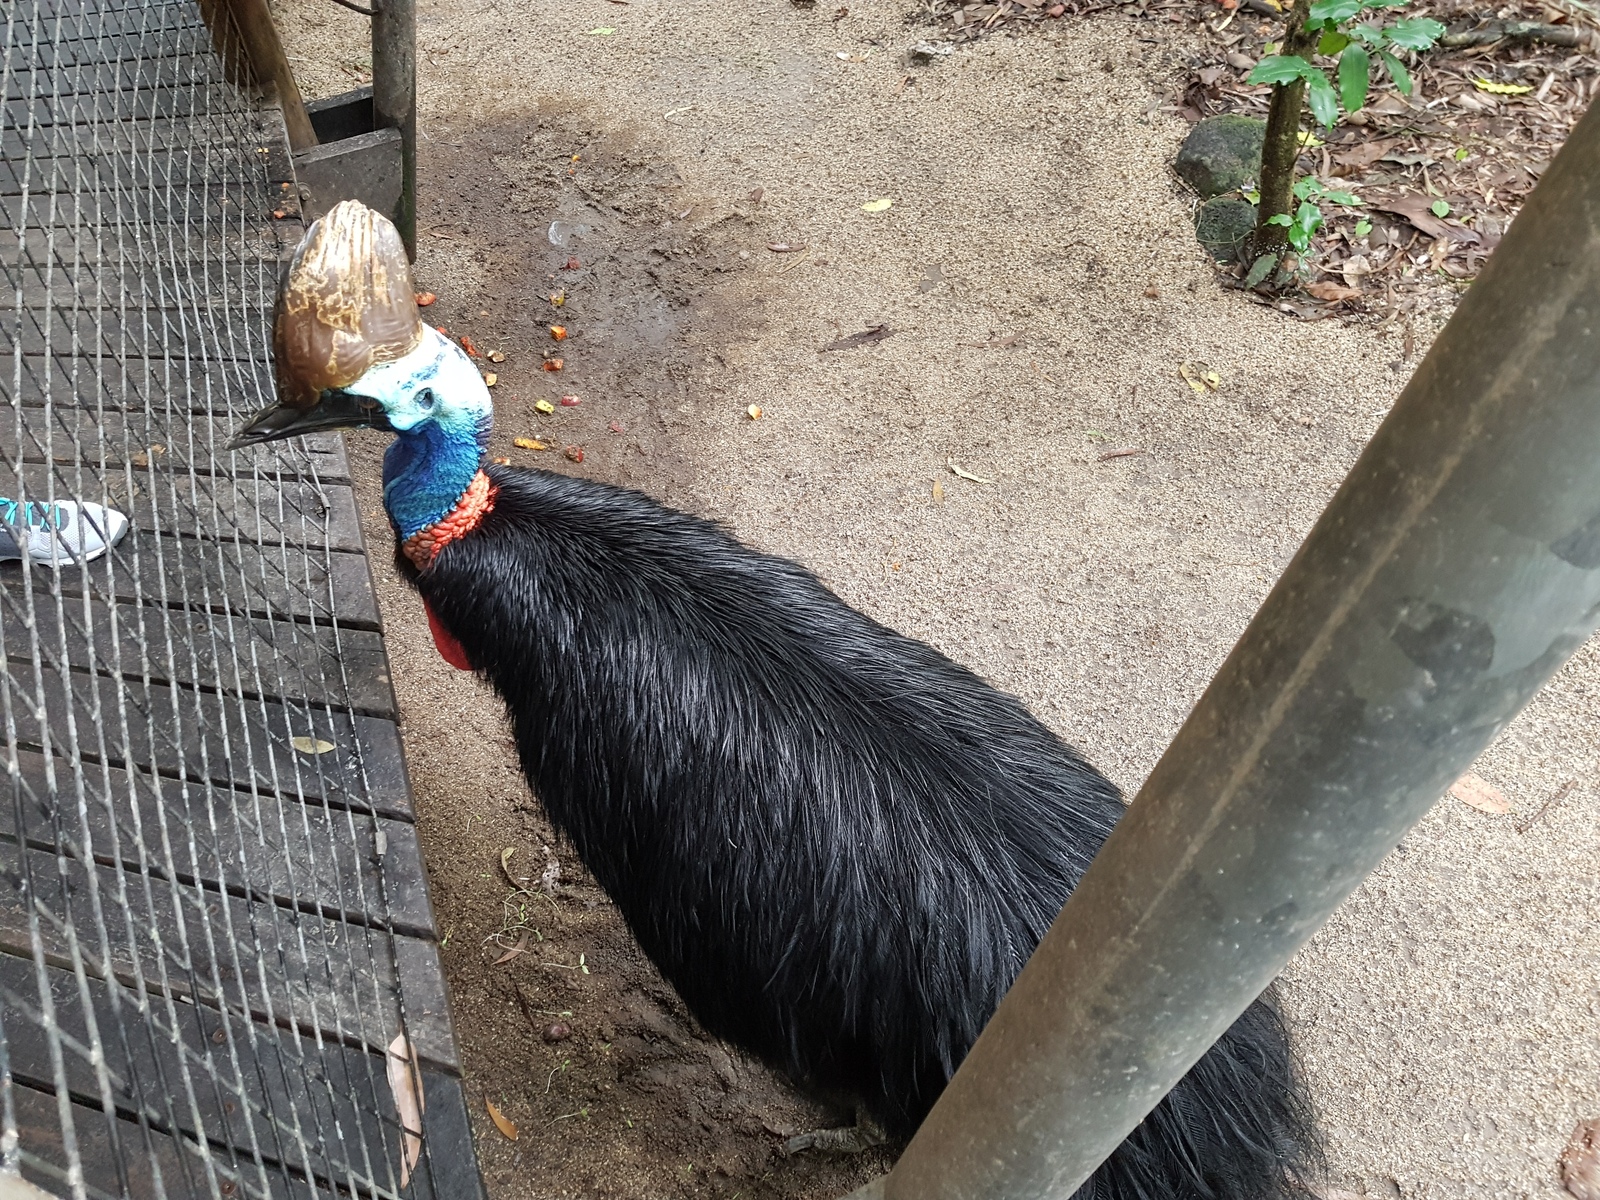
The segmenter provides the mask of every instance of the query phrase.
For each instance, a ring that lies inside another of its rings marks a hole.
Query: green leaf
[[[1385,29],[1385,33],[1388,41],[1403,48],[1413,50],[1425,50],[1431,48],[1445,32],[1445,25],[1431,18],[1410,18],[1395,21]]]
[[[1358,206],[1363,202],[1349,191],[1326,191],[1322,197],[1329,202],[1346,206]]]
[[[1391,7],[1402,7],[1410,0],[1362,0],[1361,6],[1363,10],[1367,10]]]
[[[1310,9],[1310,18],[1314,21],[1327,21],[1344,22],[1358,15],[1362,10],[1362,3],[1358,0],[1315,0]]]
[[[1313,68],[1305,77],[1308,87],[1308,98],[1314,117],[1325,127],[1331,127],[1338,118],[1338,97],[1326,74],[1319,69]]]
[[[1278,262],[1278,256],[1274,254],[1263,254],[1253,264],[1244,281],[1244,287],[1249,288],[1254,288],[1261,284],[1276,266]]]
[[[1294,224],[1310,232],[1315,232],[1322,224],[1322,215],[1319,207],[1310,201],[1306,201],[1301,203],[1297,211]]]
[[[1465,147],[1460,147],[1455,150],[1453,154],[1454,160],[1459,162],[1465,160],[1469,155],[1469,150]]]
[[[1323,33],[1318,45],[1318,53],[1327,56],[1333,56],[1338,54],[1350,45],[1352,38],[1345,33],[1331,28]]]
[[[1450,205],[1445,201],[1441,199],[1436,201],[1430,205],[1430,211],[1437,217],[1442,219],[1448,216],[1451,210]]]
[[[1384,32],[1380,27],[1367,23],[1363,23],[1351,27],[1348,31],[1353,38],[1374,47],[1378,46],[1383,42]]]
[[[1309,247],[1311,239],[1311,233],[1298,225],[1292,225],[1287,233],[1288,240],[1295,250],[1303,254]]]
[[[1369,80],[1370,56],[1364,48],[1358,45],[1350,45],[1339,58],[1338,73],[1340,97],[1346,110],[1350,112],[1358,111],[1363,107],[1367,96]]]
[[[1261,59],[1252,70],[1247,78],[1247,83],[1282,85],[1307,76],[1307,72],[1315,70],[1308,61],[1299,56],[1271,55]]]
[[[1364,237],[1372,231],[1373,226],[1370,220],[1363,218],[1356,223],[1353,231],[1355,236],[1360,237]]]
[[[1293,223],[1292,218],[1287,214],[1281,213],[1273,216],[1267,220],[1266,224],[1270,225],[1287,226],[1291,226]]]
[[[1243,198],[1253,205],[1259,205],[1260,201],[1260,193],[1256,190],[1247,190],[1242,193]]]
[[[1400,92],[1408,97],[1412,91],[1412,80],[1406,69],[1395,55],[1386,50],[1380,49],[1378,55]]]

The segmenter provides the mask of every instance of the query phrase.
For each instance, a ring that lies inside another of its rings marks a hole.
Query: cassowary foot
[[[785,1144],[785,1152],[792,1155],[809,1149],[831,1154],[856,1154],[887,1143],[887,1134],[867,1116],[858,1113],[857,1125],[847,1127],[815,1130],[789,1138]]]

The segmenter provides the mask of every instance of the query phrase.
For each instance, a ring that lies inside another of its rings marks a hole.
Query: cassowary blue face
[[[371,366],[358,380],[341,389],[349,395],[375,402],[383,412],[387,426],[401,435],[424,436],[430,425],[446,439],[467,441],[478,447],[486,439],[493,419],[490,393],[478,371],[461,348],[433,328],[425,326],[419,346],[400,359]]]
[[[356,201],[343,201],[309,228],[280,286],[273,339],[278,401],[257,413],[229,446],[235,449],[315,431],[366,426],[398,433],[385,458],[383,500],[396,529],[406,538],[450,514],[478,473],[493,418],[488,390],[477,369],[460,347],[419,319],[403,244],[391,222]]]

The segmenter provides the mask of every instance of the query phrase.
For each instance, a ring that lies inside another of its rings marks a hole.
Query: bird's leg
[[[810,1149],[833,1154],[855,1154],[887,1143],[888,1135],[864,1110],[857,1110],[857,1122],[854,1126],[815,1130],[789,1138],[785,1145],[786,1153],[793,1154]]]

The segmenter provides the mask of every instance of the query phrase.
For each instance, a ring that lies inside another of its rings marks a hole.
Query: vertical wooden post
[[[272,83],[277,92],[291,149],[297,151],[317,146],[317,139],[265,0],[199,0],[201,12],[211,32],[215,48],[223,60],[227,79],[237,85]]]
[[[395,128],[401,132],[402,166],[401,198],[394,218],[409,255],[414,262],[416,254],[416,51],[415,0],[376,0],[372,29],[373,91],[373,118],[375,128]]]

